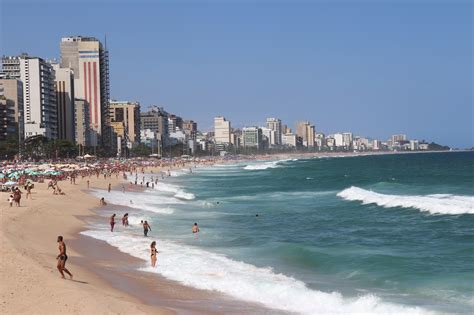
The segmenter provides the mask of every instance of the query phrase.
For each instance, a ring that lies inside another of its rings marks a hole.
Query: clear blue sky
[[[155,103],[186,119],[196,119],[201,130],[211,129],[214,115],[223,115],[232,121],[233,126],[262,124],[266,117],[278,117],[292,127],[298,120],[310,120],[324,133],[347,131],[384,140],[394,133],[405,133],[412,138],[431,140],[454,146],[474,146],[473,115],[473,2],[469,1],[250,1],[111,1],[43,1],[1,0],[1,54],[17,54],[24,52],[46,58],[59,57],[59,44],[61,36],[74,35],[94,36],[103,39],[106,32],[110,54],[111,96],[115,99],[140,101],[143,107]]]

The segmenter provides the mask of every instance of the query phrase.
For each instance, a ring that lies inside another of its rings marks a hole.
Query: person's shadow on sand
[[[83,284],[90,284],[88,282],[76,280],[74,279],[68,279],[71,281]]]

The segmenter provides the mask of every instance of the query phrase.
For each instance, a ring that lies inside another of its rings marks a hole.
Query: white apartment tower
[[[8,57],[2,57],[3,75],[6,77],[15,78],[23,82],[23,96],[24,132],[25,138],[33,136],[42,135],[49,139],[58,139],[56,96],[54,85],[54,81],[55,75],[54,70],[50,64],[42,59],[37,57],[32,57],[25,54],[20,56]]]
[[[227,120],[224,117],[220,116],[219,117],[215,117],[214,121],[215,133],[215,143],[218,144],[230,144],[231,142],[230,136],[231,130],[231,122]]]
[[[71,68],[74,73],[74,79],[75,97],[86,101],[89,105],[91,129],[98,135],[106,136],[109,124],[108,113],[109,87],[109,72],[108,51],[99,40],[93,37],[72,36],[62,38],[60,46],[61,54],[61,68]],[[101,140],[107,141],[105,138]]]
[[[282,143],[282,124],[280,119],[274,118],[267,118],[266,123],[268,128],[275,131],[275,139],[273,144],[276,145],[281,145]]]

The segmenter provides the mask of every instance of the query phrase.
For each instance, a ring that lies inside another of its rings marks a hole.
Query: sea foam
[[[245,170],[263,170],[271,168],[276,168],[281,167],[281,163],[291,161],[296,161],[299,159],[283,159],[285,160],[270,161],[262,163],[256,164],[250,164],[244,167]]]
[[[80,233],[104,241],[123,252],[144,260],[143,265],[140,270],[152,273],[157,273],[169,279],[179,282],[184,285],[206,290],[215,290],[245,301],[260,303],[270,308],[303,314],[345,314],[349,313],[370,314],[423,314],[429,311],[416,307],[409,307],[385,302],[373,295],[366,295],[353,298],[345,298],[338,292],[328,293],[316,290],[309,289],[304,282],[282,274],[276,273],[270,268],[261,268],[244,262],[233,260],[223,255],[205,251],[193,246],[185,245],[163,240],[157,241],[158,257],[157,268],[149,267],[149,247],[150,239],[123,233],[111,233],[105,230],[89,230]]]
[[[154,186],[156,190],[158,190],[162,192],[169,193],[173,194],[175,198],[190,200],[195,199],[195,195],[191,193],[188,193],[183,190],[178,186],[162,182],[159,182]]]
[[[379,193],[372,191],[363,189],[358,187],[353,186],[338,193],[337,196],[347,200],[356,201],[360,201],[364,204],[375,204],[387,208],[399,207],[406,208],[413,208],[433,214],[447,214],[451,215],[468,214],[474,214],[474,196],[462,196],[447,194],[417,195],[392,195]]]
[[[144,192],[133,192],[135,193],[116,191],[112,191],[108,193],[102,190],[95,190],[91,190],[92,194],[98,197],[104,197],[107,202],[115,205],[128,207],[152,212],[162,214],[170,214],[175,211],[168,206],[174,204],[181,204],[185,202],[175,197],[169,197],[161,195],[155,194],[151,200],[147,195],[149,193],[154,191],[147,190]],[[167,207],[162,206],[167,204]]]

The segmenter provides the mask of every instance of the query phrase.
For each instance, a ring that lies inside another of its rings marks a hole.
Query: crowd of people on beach
[[[59,182],[69,181],[71,185],[76,185],[76,179],[86,180],[87,189],[90,189],[91,179],[102,177],[106,179],[114,176],[118,179],[121,174],[124,181],[135,175],[134,180],[129,181],[129,187],[154,188],[158,181],[171,176],[171,169],[179,168],[184,169],[188,168],[192,174],[192,164],[211,165],[216,163],[217,159],[208,159],[196,161],[182,160],[178,159],[165,161],[161,160],[102,160],[78,162],[71,160],[50,162],[44,161],[36,163],[4,162],[0,177],[0,188],[9,194],[7,201],[11,207],[15,206],[20,207],[22,195],[21,186],[26,190],[26,198],[31,200],[34,183],[47,183],[47,190],[52,189],[54,195],[65,195],[64,190],[59,186]],[[66,247],[63,236],[58,236],[57,241],[59,245],[59,254],[56,258],[57,262],[57,268],[63,279],[66,273],[72,279],[72,275],[66,267],[67,256]],[[151,264],[155,268],[157,260],[156,240],[150,244]],[[146,238],[152,230],[150,223],[146,220],[141,220],[140,224],[143,229],[143,234]],[[162,170],[154,175],[151,169],[152,176],[146,182],[145,171],[149,168],[154,168],[158,167]],[[114,232],[116,213],[109,218],[110,232]],[[125,213],[122,218],[122,227],[129,227],[129,214]],[[192,228],[192,233],[199,233],[199,227],[195,222]],[[46,172],[41,172],[40,168],[46,164],[50,169]],[[100,200],[100,206],[107,206],[104,196]],[[109,193],[113,190],[112,184],[108,182],[107,189]],[[124,194],[128,188],[122,184],[121,189]],[[6,185],[14,182],[18,185]],[[139,181],[139,171],[142,175]],[[129,200],[132,205],[133,200]]]

